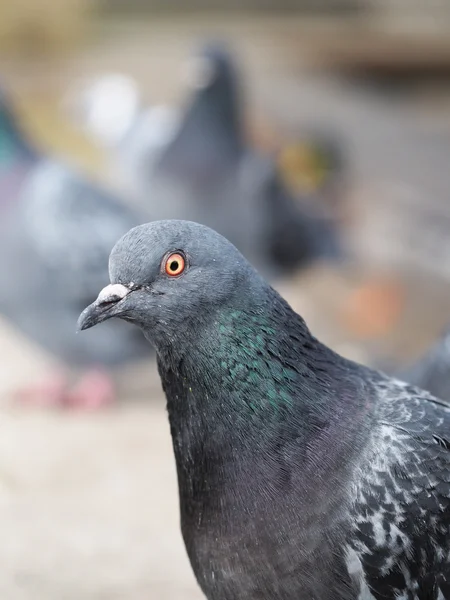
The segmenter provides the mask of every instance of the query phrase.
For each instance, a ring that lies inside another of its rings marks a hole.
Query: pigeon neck
[[[201,177],[212,178],[232,164],[240,159],[243,149],[243,145],[240,121],[235,99],[231,97],[223,99],[204,98],[200,101],[195,102],[189,111],[177,134],[160,159],[159,168],[168,174],[195,179]]]
[[[197,478],[199,468],[203,476],[222,481],[227,478],[223,473],[230,465],[240,461],[240,455],[249,457],[255,468],[260,468],[263,461],[270,461],[272,449],[279,438],[287,435],[301,454],[296,458],[312,468],[323,453],[328,453],[333,444],[338,453],[340,436],[350,418],[357,422],[358,406],[353,412],[352,403],[357,402],[351,370],[347,362],[322,345],[311,335],[304,322],[272,289],[261,303],[251,308],[230,307],[192,342],[189,353],[170,366],[159,359],[159,369],[168,403],[168,410],[180,481],[180,485],[189,487],[190,478]],[[348,394],[340,394],[335,390],[345,379]]]

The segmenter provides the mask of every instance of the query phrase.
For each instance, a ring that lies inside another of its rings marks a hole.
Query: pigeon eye
[[[165,272],[168,276],[175,277],[180,275],[184,272],[186,264],[185,259],[182,254],[178,253],[171,253],[165,260],[165,264],[164,268]]]

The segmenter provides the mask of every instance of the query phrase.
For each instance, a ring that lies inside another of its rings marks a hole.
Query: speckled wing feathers
[[[427,394],[401,383],[389,381],[378,386],[380,397],[380,420],[367,449],[367,454],[361,466],[354,492],[354,502],[352,510],[352,536],[348,558],[354,573],[362,581],[361,598],[388,599],[396,600],[400,598],[424,600],[450,597],[450,535],[450,410]]]

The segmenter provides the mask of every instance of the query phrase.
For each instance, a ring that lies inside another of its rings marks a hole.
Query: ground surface
[[[162,403],[115,411],[100,417],[7,413],[2,416],[2,432],[0,444],[0,513],[2,525],[0,597],[10,600],[80,600],[122,599],[136,600],[151,598],[179,600],[201,598],[191,574],[179,532],[176,485],[167,424]]]

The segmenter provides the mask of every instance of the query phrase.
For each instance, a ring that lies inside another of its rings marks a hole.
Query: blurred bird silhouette
[[[248,146],[244,130],[239,80],[236,68],[225,45],[220,43],[207,43],[186,65],[186,79],[191,92],[187,104],[177,117],[172,118],[170,127],[166,128],[156,151],[154,143],[140,144],[140,153],[129,154],[128,161],[135,164],[129,170],[135,186],[133,191],[138,193],[150,210],[152,219],[183,219],[197,221],[217,230],[233,242],[249,260],[268,276],[274,276],[309,264],[317,259],[335,259],[343,256],[335,211],[318,198],[311,202],[307,195],[293,194],[284,183],[282,173],[274,157],[260,155]],[[152,137],[150,124],[147,130],[142,129],[142,141],[146,135]]]
[[[130,228],[143,220],[139,215],[91,183],[75,170],[60,161],[45,155],[25,139],[5,92],[0,91],[0,276],[2,283],[0,294],[0,313],[24,333],[67,364],[87,371],[76,387],[70,389],[66,377],[51,377],[46,382],[19,393],[21,399],[31,402],[43,399],[46,403],[80,405],[93,408],[106,403],[113,398],[114,388],[105,369],[142,356],[148,346],[138,331],[127,327],[104,327],[100,335],[86,339],[75,334],[77,315],[88,299],[95,297],[99,286],[108,281],[108,255],[116,240]]]
[[[421,357],[414,363],[396,374],[399,378],[406,381],[431,393],[437,397],[450,402],[450,326],[447,326],[443,333],[434,345]]]
[[[147,180],[156,159],[174,135],[179,119],[178,112],[166,105],[157,105],[144,108],[136,81],[132,77],[117,73],[111,73],[95,78],[79,89],[79,85],[74,89],[70,89],[64,99],[64,106],[72,121],[83,130],[85,134],[107,151],[110,158],[110,175],[115,183],[122,186],[124,192],[132,193],[135,198],[147,201],[146,192]]]
[[[342,257],[335,216],[323,202],[310,203],[306,197],[294,196],[283,183],[277,163],[272,156],[262,156],[247,145],[242,116],[238,74],[225,46],[217,43],[209,43],[189,63],[188,77],[193,91],[176,133],[155,162],[148,184],[154,200],[159,200],[152,216],[156,219],[171,218],[188,219],[201,222],[217,230],[229,239],[264,273],[273,274],[304,266],[317,259]]]

